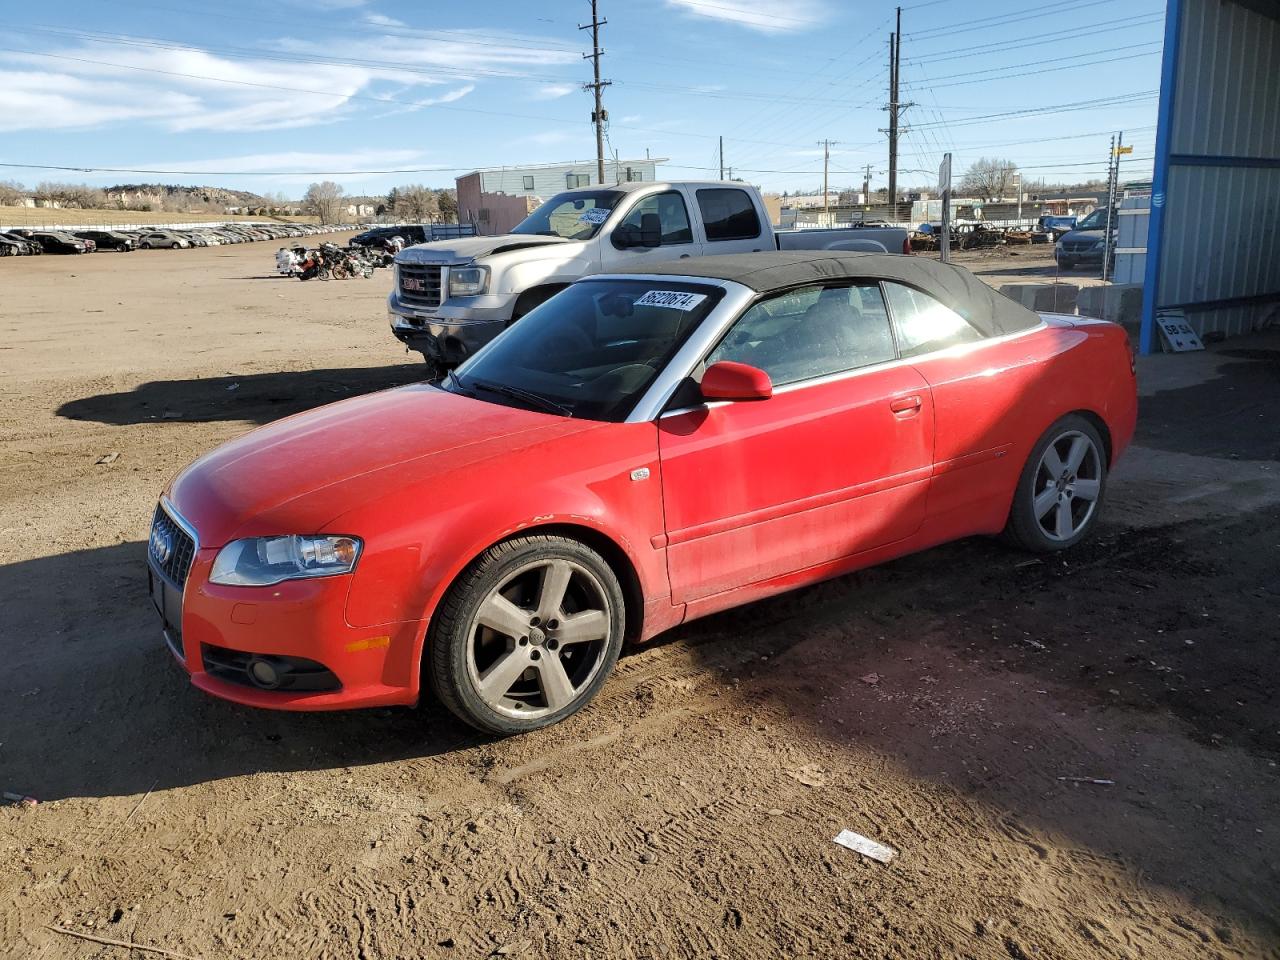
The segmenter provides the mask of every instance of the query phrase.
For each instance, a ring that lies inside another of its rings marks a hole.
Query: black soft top
[[[659,262],[640,269],[619,272],[711,278],[736,282],[764,295],[810,284],[838,280],[885,280],[901,282],[924,291],[962,315],[986,336],[997,336],[1035,327],[1041,322],[1037,314],[1003,296],[962,268],[922,257],[891,254],[838,251],[781,251],[701,257],[696,259]]]

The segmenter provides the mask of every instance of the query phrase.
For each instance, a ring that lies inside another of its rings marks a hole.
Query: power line
[[[929,53],[922,56],[903,58],[906,63],[924,62],[934,63],[958,59],[972,60],[976,56],[1003,48],[1021,46],[1032,43],[1067,38],[1076,38],[1080,35],[1077,27],[1036,34],[1028,35],[967,47],[939,56]],[[1136,16],[1125,17],[1095,22],[1090,25],[1093,30],[1105,27],[1112,33],[1124,29],[1152,25],[1163,22],[1163,14],[1144,14]]]
[[[1081,61],[1033,70],[976,79],[962,80],[938,84],[930,83],[931,89],[940,89],[958,86],[992,82],[1009,79],[1041,75],[1066,70],[1072,70],[1077,68],[1131,60],[1160,55],[1162,50],[1152,50],[1147,52],[1090,61]],[[909,84],[906,86],[921,86],[924,84]],[[951,76],[963,76],[966,74],[957,74]],[[992,71],[975,71],[979,73]]]

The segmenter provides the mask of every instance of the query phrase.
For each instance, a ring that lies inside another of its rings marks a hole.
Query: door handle
[[[922,400],[920,396],[915,395],[893,399],[889,404],[891,411],[898,415],[903,417],[913,415],[919,412],[922,406]]]
[[[680,255],[679,259],[685,259],[690,258],[690,254],[685,253],[687,254],[684,254]]]

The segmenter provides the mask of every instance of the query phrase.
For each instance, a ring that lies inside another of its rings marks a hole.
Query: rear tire
[[[446,594],[432,620],[427,640],[425,672],[435,696],[460,719],[483,732],[508,736],[557,723],[583,708],[596,694],[616,664],[625,630],[625,607],[621,587],[612,569],[597,553],[580,542],[566,537],[534,534],[515,538],[492,546],[467,568]]]
[[[1089,420],[1077,414],[1069,414],[1053,424],[1036,443],[1020,475],[1004,534],[1006,540],[1023,549],[1038,553],[1049,553],[1068,549],[1087,537],[1095,526],[1105,494],[1107,471],[1105,445],[1098,431]]]

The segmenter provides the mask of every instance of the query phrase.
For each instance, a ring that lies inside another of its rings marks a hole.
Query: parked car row
[[[301,238],[341,230],[345,227],[279,223],[255,224],[196,225],[180,228],[58,230],[19,229],[0,232],[0,256],[38,255],[43,253],[66,254],[83,254],[103,250],[127,252],[139,249],[182,249],[249,242]]]

